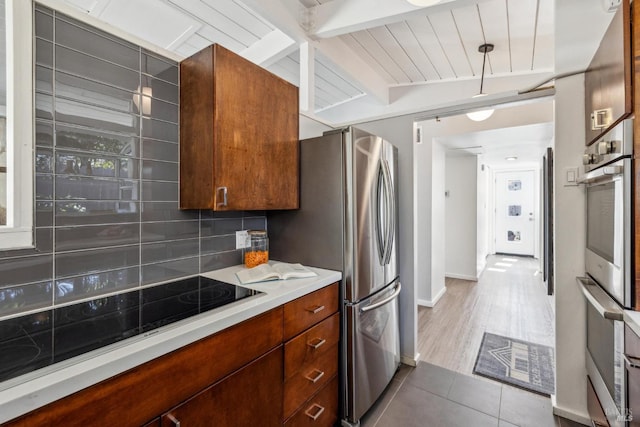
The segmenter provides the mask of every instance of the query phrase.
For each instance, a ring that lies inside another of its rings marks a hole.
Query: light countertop
[[[340,272],[308,267],[319,275],[312,278],[264,282],[241,286],[263,292],[262,293],[148,332],[28,374],[0,383],[0,424],[144,363],[255,316],[340,280],[342,276]],[[239,265],[232,267],[200,274],[206,277],[228,283],[240,285],[235,273],[245,266]]]

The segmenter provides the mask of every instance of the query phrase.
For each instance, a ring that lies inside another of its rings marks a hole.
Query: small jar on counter
[[[244,261],[247,268],[251,268],[268,262],[269,258],[269,244],[266,230],[248,230],[248,237],[247,248],[246,248]]]

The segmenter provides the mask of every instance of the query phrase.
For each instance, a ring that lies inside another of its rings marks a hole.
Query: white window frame
[[[0,226],[0,249],[12,249],[33,247],[34,187],[34,158],[33,153],[34,127],[33,52],[33,2],[25,0],[6,0],[7,80],[7,121],[6,125],[7,139],[7,226]]]

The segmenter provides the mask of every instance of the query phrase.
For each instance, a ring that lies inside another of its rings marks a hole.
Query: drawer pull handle
[[[181,425],[180,421],[171,414],[168,414],[167,417],[174,427],[180,427]]]
[[[316,372],[316,373],[315,377],[311,377],[310,374],[309,374],[304,377],[313,383],[315,383],[321,379],[325,374],[324,372],[317,369],[315,369],[311,372]]]
[[[313,404],[313,405],[308,408],[305,412],[305,414],[313,420],[316,421],[325,410],[325,408],[320,405],[316,403]],[[315,413],[313,414],[310,412],[315,409],[316,409]]]
[[[326,343],[326,339],[319,338],[315,338],[314,340],[308,342],[307,345],[315,350],[316,349],[317,349]],[[315,340],[315,344],[314,342]]]
[[[316,314],[325,309],[325,306],[323,305],[317,305],[317,306],[306,308],[306,310],[314,314]]]

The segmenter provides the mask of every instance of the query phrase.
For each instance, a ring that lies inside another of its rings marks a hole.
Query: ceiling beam
[[[315,49],[307,42],[300,44],[300,86],[299,95],[300,111],[306,113],[314,111],[315,103]]]
[[[307,11],[297,0],[274,0],[266,2],[262,0],[241,0],[247,7],[265,19],[301,46],[308,42],[308,48],[315,48],[328,59],[357,87],[385,105],[389,103],[389,84],[383,77],[378,74],[363,60],[357,55],[339,38],[315,40],[306,33],[300,25],[299,20]],[[301,73],[312,71],[313,67],[301,67]],[[312,80],[301,74],[300,82]]]
[[[267,67],[278,61],[296,50],[298,46],[296,42],[282,31],[277,30],[273,30],[261,39],[244,50],[239,54],[244,58],[263,67]]]
[[[411,5],[405,0],[360,0],[338,1],[333,0],[313,7],[313,24],[310,33],[313,37],[328,38],[402,21],[417,16],[423,16],[476,4],[491,0],[443,0],[438,4],[428,7],[419,7]]]
[[[293,40],[300,43],[307,41],[308,37],[304,30],[300,27],[295,13],[293,13],[290,5],[285,5],[282,1],[246,0],[242,0],[242,4],[253,11],[257,15],[262,17],[272,25],[284,33]]]

